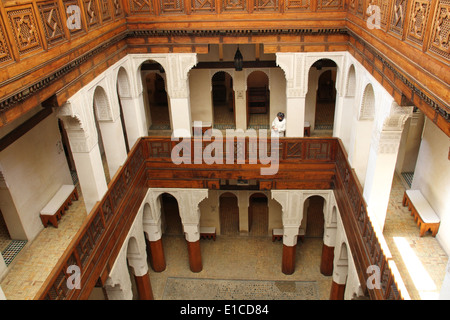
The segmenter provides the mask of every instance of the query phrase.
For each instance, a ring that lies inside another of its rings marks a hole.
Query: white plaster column
[[[239,231],[241,232],[248,233],[250,228],[249,223],[249,192],[247,191],[241,191],[239,192],[238,193],[238,199],[239,221]]]
[[[0,300],[7,300],[5,295],[0,285]]]
[[[112,178],[123,164],[127,158],[127,154],[126,149],[120,116],[118,114],[118,117],[111,121],[99,121],[99,125],[101,132],[102,136],[103,146],[105,150],[105,155],[107,160],[110,177]]]
[[[304,198],[302,190],[271,190],[272,198],[279,202],[282,207],[283,237],[282,273],[289,275],[295,272],[295,263],[296,249],[299,230],[303,217],[303,200]]]
[[[236,125],[236,129],[247,130],[247,125],[248,121],[247,116],[247,97],[246,90],[247,92],[246,80],[244,71],[233,71],[233,85],[235,104]]]
[[[70,146],[75,164],[80,186],[88,215],[96,202],[101,200],[107,190],[107,186],[99,147],[97,138],[97,134],[93,120],[88,121],[88,116],[86,110],[80,107],[77,107],[68,102],[60,109],[58,116],[62,119],[68,137]]]
[[[408,117],[412,115],[412,107],[399,107],[394,103],[390,114],[385,120],[381,131],[375,130],[372,139],[363,194],[367,204],[369,217],[371,218],[372,222],[376,222],[382,231],[384,226],[391,188],[393,175],[394,174],[403,127]]]
[[[144,120],[146,119],[143,110],[143,99],[142,92],[133,96],[127,97],[120,97],[125,126],[127,134],[127,138],[130,150],[139,138],[148,135],[148,128],[146,128]]]
[[[276,61],[277,63],[285,73],[286,81],[286,137],[304,137],[305,110],[307,85],[305,82],[305,71],[306,73],[306,80],[308,79],[307,75],[308,71],[305,67],[305,56],[297,53],[276,53]]]
[[[180,215],[186,239],[189,242],[197,242],[200,238],[199,228],[200,224],[200,214],[199,203],[204,199],[208,197],[208,189],[175,189],[177,191],[171,192],[176,198],[178,202]]]
[[[190,104],[189,79],[189,71],[197,62],[197,58],[196,54],[175,53],[167,55],[167,66],[165,67],[167,84],[167,91],[169,98],[170,110],[172,122],[172,128],[174,137],[188,137],[192,136],[192,126]]]
[[[447,264],[445,276],[443,282],[441,286],[441,289],[439,297],[440,300],[450,300],[450,258]]]

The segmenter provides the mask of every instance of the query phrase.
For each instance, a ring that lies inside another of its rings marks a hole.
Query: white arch
[[[367,83],[364,88],[362,95],[359,113],[359,120],[374,120],[375,114],[375,109],[376,103],[375,98],[375,94],[373,86],[371,83]]]

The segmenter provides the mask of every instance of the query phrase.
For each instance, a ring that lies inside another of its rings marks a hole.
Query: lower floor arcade
[[[282,241],[273,241],[268,231],[266,235],[238,232],[225,234],[233,229],[221,230],[224,234],[216,236],[216,240],[202,239],[200,243],[202,262],[202,271],[193,273],[190,269],[185,237],[181,233],[181,223],[177,214],[178,206],[172,197],[166,196],[164,213],[166,226],[162,239],[165,261],[165,270],[158,272],[154,271],[149,259],[147,260],[148,272],[154,299],[204,299],[202,292],[194,290],[200,285],[218,289],[217,299],[233,299],[229,296],[220,296],[220,292],[232,289],[238,299],[247,293],[247,300],[258,296],[248,296],[248,291],[257,288],[278,288],[278,295],[270,299],[329,299],[333,276],[325,276],[320,271],[323,243],[323,238],[307,233],[303,241],[298,241],[295,256],[295,270],[290,276],[281,272]],[[426,299],[438,297],[445,275],[448,257],[435,238],[430,235],[419,237],[417,227],[407,209],[400,204],[405,185],[400,176],[394,175],[384,235],[411,299]],[[58,260],[87,216],[81,193],[80,200],[73,203],[57,228],[50,227],[43,230],[33,242],[27,244],[11,264],[9,272],[0,283],[3,292],[7,299],[33,299],[52,269],[53,263]],[[227,209],[238,208],[235,198],[225,193],[221,203]],[[129,269],[131,284],[129,297],[133,299],[139,298],[132,268]],[[91,299],[105,299],[108,295],[102,288],[98,288],[91,294]],[[264,213],[267,201],[260,199],[254,205],[254,212]],[[255,228],[261,230],[261,225],[266,223],[264,219],[257,218],[253,220]],[[406,243],[409,251],[400,245],[399,239]],[[185,288],[189,288],[189,297],[185,297]],[[303,288],[307,291],[297,292],[296,288]],[[59,242],[50,241],[58,236]],[[313,200],[309,207],[317,205]],[[421,283],[416,281],[422,279]]]

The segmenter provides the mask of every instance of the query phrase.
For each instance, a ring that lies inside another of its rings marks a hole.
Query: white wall
[[[440,228],[436,238],[447,254],[450,254],[450,219],[450,161],[448,158],[450,144],[450,140],[433,122],[426,118],[424,126],[422,141],[420,148],[411,189],[419,189],[422,193],[441,220]]]
[[[0,164],[10,198],[4,211],[5,197],[5,188],[2,192],[0,205],[12,239],[33,240],[43,227],[39,214],[40,211],[54,195],[62,184],[73,184],[65,155],[61,143],[61,138],[55,114],[51,114],[28,132],[0,153]]]

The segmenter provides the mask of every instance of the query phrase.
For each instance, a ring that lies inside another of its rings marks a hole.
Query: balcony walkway
[[[218,236],[216,241],[202,240],[203,271],[195,274],[189,271],[187,252],[183,237],[166,235],[163,239],[165,248],[167,268],[163,273],[149,272],[155,299],[162,299],[165,294],[166,283],[174,277],[195,278],[282,281],[276,283],[287,284],[283,281],[300,281],[314,282],[318,299],[328,299],[330,290],[331,278],[321,275],[319,271],[321,248],[321,239],[308,238],[298,247],[296,269],[294,275],[286,276],[281,271],[282,242],[273,243],[270,237],[226,236]],[[448,257],[436,240],[428,234],[420,238],[418,229],[408,210],[401,205],[404,189],[399,176],[395,175],[393,183],[384,234],[394,259],[398,267],[411,298],[415,300],[437,298],[444,278]],[[26,300],[33,299],[48,275],[78,230],[86,216],[86,213],[80,191],[80,200],[74,202],[62,219],[57,229],[50,226],[42,231],[32,243],[28,243],[11,263],[7,275],[1,280],[0,285],[8,300]],[[230,256],[225,253],[231,250],[238,259],[232,260],[236,267],[232,269],[223,267]]]

